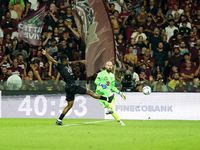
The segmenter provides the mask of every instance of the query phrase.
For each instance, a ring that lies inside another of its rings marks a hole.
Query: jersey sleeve
[[[113,75],[113,78],[111,82],[111,88],[114,92],[118,94],[119,92],[119,91],[115,86],[115,77]]]
[[[99,72],[96,78],[94,83],[97,85],[99,85],[101,78],[101,74]]]

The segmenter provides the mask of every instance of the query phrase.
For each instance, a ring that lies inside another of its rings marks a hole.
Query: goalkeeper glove
[[[106,89],[107,87],[108,86],[101,83],[99,83],[100,87],[101,85],[103,89]]]
[[[121,92],[120,93],[120,90],[118,94],[122,97],[124,101],[126,100],[126,96]]]

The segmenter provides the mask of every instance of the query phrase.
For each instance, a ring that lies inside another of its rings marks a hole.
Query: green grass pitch
[[[66,150],[132,150],[200,150],[200,121],[183,121],[161,120],[124,120],[125,127],[120,126],[115,120],[80,119],[64,119],[62,124],[70,126],[56,126],[55,123],[56,119],[2,119],[0,121],[0,150],[57,150],[61,149]]]

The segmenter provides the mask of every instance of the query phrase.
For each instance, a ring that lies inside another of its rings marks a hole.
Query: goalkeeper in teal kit
[[[95,83],[97,86],[96,93],[102,96],[104,96],[108,97],[112,95],[113,95],[113,97],[112,101],[108,102],[107,101],[103,101],[99,99],[98,100],[103,107],[108,109],[106,113],[107,114],[112,114],[113,117],[118,121],[121,126],[125,126],[125,124],[121,121],[119,117],[113,109],[114,104],[115,100],[114,94],[111,92],[113,91],[118,94],[125,100],[126,100],[126,98],[124,94],[118,90],[115,86],[115,79],[114,74],[111,73],[112,67],[113,67],[112,62],[108,61],[106,64],[105,68],[106,68],[105,70],[100,72],[97,77],[95,81]]]

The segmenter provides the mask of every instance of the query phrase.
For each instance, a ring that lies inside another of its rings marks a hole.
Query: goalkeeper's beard
[[[106,69],[106,70],[109,74],[111,71],[111,69]]]

